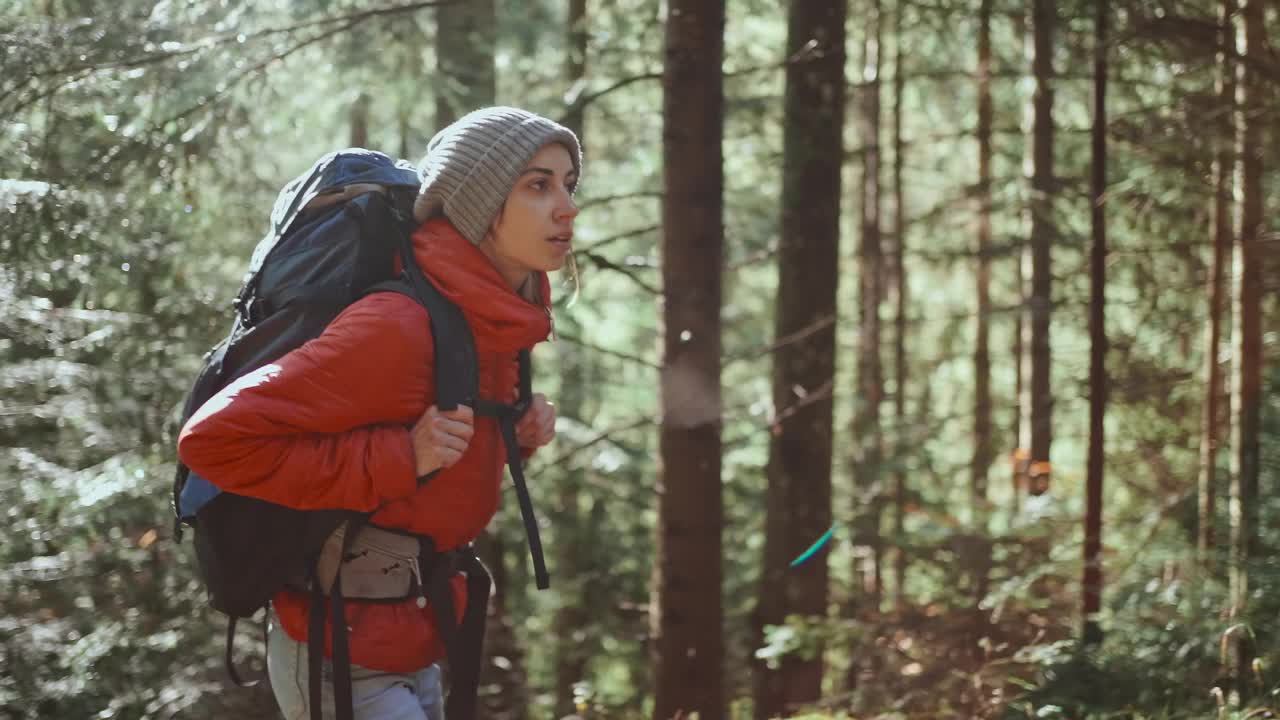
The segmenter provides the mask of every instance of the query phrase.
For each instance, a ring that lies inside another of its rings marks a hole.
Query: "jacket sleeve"
[[[380,293],[361,299],[342,312],[319,337],[228,385],[199,408],[179,434],[178,455],[189,468],[222,489],[300,509],[338,508],[371,511],[385,501],[413,494],[417,486],[414,456],[408,431],[434,395],[431,335],[426,312],[414,301],[397,293]]]

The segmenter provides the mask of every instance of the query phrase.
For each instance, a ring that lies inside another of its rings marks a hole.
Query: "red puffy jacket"
[[[203,405],[182,429],[177,452],[186,466],[225,490],[301,509],[342,508],[367,512],[382,507],[371,520],[378,525],[432,536],[442,551],[473,541],[496,514],[504,475],[505,450],[496,419],[476,416],[474,434],[461,460],[418,487],[409,429],[435,401],[432,340],[426,311],[413,300],[395,292],[367,296],[345,309],[319,337],[229,385]],[[462,309],[476,339],[480,397],[510,404],[516,399],[518,377],[517,352],[544,340],[550,333],[550,308],[532,304],[515,293],[488,259],[442,218],[421,225],[412,236],[419,266],[443,294]],[[351,662],[375,670],[411,673],[445,656],[432,611],[408,600],[400,603],[347,603]],[[272,601],[282,628],[297,641],[307,640],[308,597],[303,593],[282,590]],[[459,618],[465,606],[465,581],[460,575],[453,580]],[[550,297],[546,274],[539,274],[543,298]]]

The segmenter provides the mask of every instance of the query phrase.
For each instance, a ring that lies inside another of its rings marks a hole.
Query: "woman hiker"
[[[223,389],[199,409],[181,431],[178,450],[184,464],[225,490],[296,508],[374,511],[370,528],[427,537],[441,553],[467,545],[477,538],[496,514],[507,454],[497,420],[464,407],[442,412],[435,405],[432,338],[427,313],[419,303],[397,292],[368,294],[348,307],[314,340]],[[413,251],[422,271],[444,296],[460,307],[474,336],[478,359],[479,397],[506,404],[517,399],[518,353],[549,337],[551,328],[549,271],[560,269],[569,255],[577,209],[573,196],[581,171],[580,141],[569,129],[535,114],[507,106],[476,110],[435,135],[421,164],[423,182],[414,206]],[[446,652],[433,608],[411,598],[394,602],[346,600],[353,711],[357,720],[432,720],[444,717],[439,662]],[[308,668],[308,593],[285,589],[273,598],[274,619],[268,633],[268,672],[275,697],[288,720],[309,719]],[[555,409],[538,393],[515,430],[525,455],[554,439]],[[466,580],[460,573],[450,579],[458,617],[466,606]],[[332,675],[324,673],[323,717],[334,717]]]

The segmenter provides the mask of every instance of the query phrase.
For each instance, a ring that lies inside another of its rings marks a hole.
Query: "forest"
[[[514,104],[564,123],[582,138],[584,159],[572,272],[555,275],[555,340],[535,351],[535,386],[558,404],[557,439],[526,467],[551,571],[551,589],[536,590],[512,493],[479,547],[493,573],[481,709],[488,720],[688,718],[1135,718],[1280,718],[1280,12],[1270,0],[0,0],[0,502],[8,529],[0,546],[0,715],[9,718],[277,718],[269,687],[236,688],[222,665],[226,619],[209,607],[189,543],[175,539],[171,490],[183,402],[205,355],[231,328],[232,302],[280,187],[330,150],[363,146],[417,163],[434,132],[475,107]],[[247,674],[263,673],[261,628],[242,622],[236,659]]]

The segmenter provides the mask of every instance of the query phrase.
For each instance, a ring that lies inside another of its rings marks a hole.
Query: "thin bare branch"
[[[658,230],[661,226],[658,224],[651,225],[627,230],[615,235],[605,238],[574,252],[593,252],[610,244]]]
[[[771,344],[738,352],[725,358],[724,365],[741,360],[755,359],[778,351],[783,348],[802,341],[815,334],[833,326],[836,321],[836,316],[832,314],[817,319],[807,326],[776,340]]]
[[[610,260],[603,256],[588,250],[582,250],[577,253],[590,261],[600,269],[609,270],[622,274],[643,290],[655,296],[663,294],[660,289],[639,277],[635,272]]]
[[[605,355],[625,360],[653,369],[657,369],[661,366],[656,362],[640,356],[606,348],[586,341],[578,336],[557,331],[556,337],[557,341],[564,341],[591,351]]]
[[[649,80],[660,80],[664,77],[662,71],[655,71],[619,79],[598,91],[579,94],[567,104],[559,121],[564,123],[564,118],[580,111],[590,104],[616,91],[638,82]],[[722,77],[727,78],[738,77],[759,72],[784,68],[789,65],[810,62],[819,58],[811,42],[783,61],[748,67],[724,72]]]
[[[543,470],[553,467],[564,465],[576,455],[597,445],[610,440],[616,435],[657,423],[657,419],[652,416],[644,415],[626,423],[605,429],[587,441],[579,444],[561,453],[544,464],[540,464],[538,469]]]
[[[635,192],[618,194],[584,199],[578,206],[580,211],[584,211],[589,208],[618,201],[641,198],[648,199],[660,199],[665,195],[660,191],[637,191]]]

